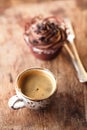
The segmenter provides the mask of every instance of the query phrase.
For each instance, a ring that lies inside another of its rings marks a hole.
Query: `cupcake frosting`
[[[50,17],[46,18],[35,17],[35,19],[34,17],[29,25],[28,23],[28,27],[27,25],[25,29],[25,34],[27,37],[27,41],[30,46],[33,46],[35,51],[43,51],[44,49],[45,53],[47,49],[48,51],[48,49],[52,51],[51,52],[58,48],[58,47],[62,46],[62,45],[66,39],[67,37],[66,35],[64,21],[61,19],[59,19],[59,20],[54,17]]]

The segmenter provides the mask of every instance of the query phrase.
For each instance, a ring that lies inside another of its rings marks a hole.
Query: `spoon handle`
[[[80,82],[86,82],[87,80],[87,73],[84,68],[78,54],[77,50],[75,46],[75,43],[74,42],[70,44],[72,49],[72,52],[68,46],[69,45],[65,43],[64,48],[65,46],[65,48],[69,54],[72,60],[74,66],[77,72],[78,76]]]
[[[77,72],[81,83],[82,82],[86,82],[87,80],[87,72],[86,72],[82,63],[79,56],[74,42],[72,43],[71,44],[72,50],[74,54],[75,58],[75,62],[77,67]]]

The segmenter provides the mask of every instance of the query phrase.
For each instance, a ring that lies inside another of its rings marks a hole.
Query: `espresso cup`
[[[56,80],[53,74],[53,73],[46,69],[42,68],[31,68],[29,69],[24,71],[18,75],[16,82],[15,91],[16,89],[16,95],[13,96],[9,99],[8,104],[10,108],[17,109],[25,107],[27,107],[31,109],[41,109],[45,108],[49,105],[53,98],[55,94],[57,89]]]

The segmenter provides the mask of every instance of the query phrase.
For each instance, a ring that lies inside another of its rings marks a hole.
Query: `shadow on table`
[[[54,126],[56,121],[57,124],[61,124],[60,123],[64,126],[65,126],[65,127],[74,125],[76,126],[80,126],[78,125],[82,126],[87,127],[87,123],[85,121],[83,106],[77,101],[79,100],[75,100],[72,96],[67,93],[58,93],[55,98],[52,102],[50,106],[47,109],[38,111],[31,111],[31,113],[35,116],[36,116],[40,117],[42,124],[45,122],[45,125],[48,125],[48,122],[50,122],[49,124],[53,122],[54,122]]]

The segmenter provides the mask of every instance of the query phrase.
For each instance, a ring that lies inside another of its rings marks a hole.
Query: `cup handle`
[[[21,99],[16,95],[15,95],[11,97],[8,102],[8,106],[13,109],[15,110],[25,107],[25,104],[23,100]]]

